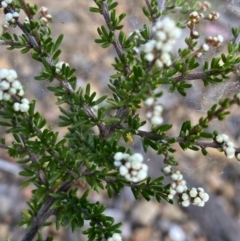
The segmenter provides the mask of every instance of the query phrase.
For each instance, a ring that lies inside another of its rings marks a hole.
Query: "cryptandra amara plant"
[[[46,7],[31,6],[23,0],[0,0],[4,14],[3,31],[0,41],[1,45],[7,45],[9,50],[19,49],[22,54],[29,52],[33,59],[42,63],[43,71],[34,79],[40,81],[57,82],[57,86],[48,88],[58,99],[57,103],[62,114],[59,118],[59,127],[68,127],[68,132],[63,139],[59,140],[58,133],[47,127],[47,122],[35,109],[35,100],[29,100],[24,96],[26,89],[22,85],[15,70],[1,68],[0,73],[0,125],[6,127],[6,133],[12,133],[14,141],[8,144],[2,137],[0,147],[5,149],[10,156],[15,158],[25,168],[19,174],[28,178],[22,186],[34,184],[35,188],[28,203],[30,209],[23,211],[23,218],[20,224],[28,227],[26,233],[21,241],[32,241],[37,234],[37,241],[43,240],[40,228],[49,224],[47,219],[52,215],[56,215],[56,228],[71,226],[72,230],[84,226],[84,221],[89,220],[89,226],[83,233],[88,236],[88,240],[104,240],[115,241],[122,240],[120,228],[121,223],[115,223],[113,218],[104,215],[105,206],[98,202],[93,203],[88,200],[89,192],[106,189],[110,199],[114,193],[120,193],[125,186],[130,187],[136,199],[143,197],[148,201],[154,198],[159,202],[165,200],[171,204],[175,198],[184,207],[191,205],[203,207],[210,197],[201,187],[189,187],[177,166],[172,145],[177,142],[183,150],[190,149],[196,151],[201,150],[203,155],[208,155],[206,148],[214,148],[224,153],[226,157],[240,159],[240,148],[236,148],[226,134],[219,134],[216,130],[210,133],[207,129],[211,121],[216,118],[221,121],[229,113],[228,108],[235,104],[240,105],[240,94],[221,100],[210,108],[206,115],[200,118],[195,126],[188,119],[181,125],[178,136],[174,137],[166,135],[172,125],[164,122],[163,110],[164,104],[159,104],[160,97],[164,94],[159,85],[167,85],[171,94],[178,92],[183,96],[187,95],[186,91],[193,86],[187,81],[199,79],[203,81],[205,87],[220,83],[229,79],[229,74],[239,74],[239,31],[236,27],[232,29],[233,38],[228,43],[228,54],[219,53],[201,65],[200,57],[212,49],[216,49],[225,42],[221,35],[203,37],[195,30],[197,25],[211,21],[218,21],[219,14],[211,10],[210,4],[206,2],[186,1],[145,0],[143,13],[151,22],[129,34],[124,33],[122,21],[127,14],[116,15],[116,8],[118,3],[111,0],[94,0],[95,6],[90,8],[91,14],[101,14],[106,24],[97,28],[99,38],[94,41],[104,48],[110,47],[115,49],[116,56],[112,65],[116,72],[109,79],[110,97],[103,96],[96,100],[96,93],[92,93],[89,83],[85,89],[76,87],[75,69],[60,59],[63,34],[55,40],[51,37],[50,23],[52,18]],[[131,149],[120,144],[120,140],[131,141],[134,136],[140,136],[145,153],[151,148],[164,157],[164,167],[157,178],[153,180],[148,174],[148,168],[141,153],[134,153]],[[174,46],[180,37],[183,28],[188,29],[189,35],[185,40],[186,46],[173,55]],[[90,188],[80,196],[77,188],[72,187],[80,180],[88,184]],[[8,33],[9,28],[19,28],[23,34]],[[167,15],[176,12],[182,17],[178,20],[171,18]],[[151,125],[149,131],[144,131],[140,128],[147,122]],[[164,185],[164,176],[170,176],[171,183]],[[19,12],[23,12],[26,17],[24,21],[20,19]],[[145,108],[145,116],[140,116],[138,111]],[[53,240],[53,237],[48,237],[45,241]],[[208,137],[209,141],[201,140]]]

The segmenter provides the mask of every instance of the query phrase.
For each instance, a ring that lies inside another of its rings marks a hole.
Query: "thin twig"
[[[5,149],[9,149],[9,147],[3,144],[0,144],[0,148]]]
[[[8,45],[18,47],[22,47],[22,46],[19,41],[15,41],[11,40],[12,41],[6,41],[0,40],[0,45]],[[26,45],[26,47],[32,47],[30,45]]]
[[[174,77],[175,82],[179,82],[185,80],[187,81],[199,79],[203,79],[213,74],[216,74],[221,72],[216,70],[215,70],[211,70],[207,72],[200,72],[191,74],[183,75],[178,76]]]
[[[29,19],[29,20],[33,19],[33,16],[29,10],[25,1],[26,0],[20,0],[20,1],[22,5],[23,6],[21,6],[24,11]],[[40,37],[37,31],[35,29],[33,33],[35,38],[35,39],[39,46],[41,45],[40,38]]]
[[[154,140],[157,140],[161,142],[165,142],[171,139],[175,138],[177,143],[185,143],[186,141],[184,138],[180,137],[175,137],[165,136],[164,138],[160,135],[156,134],[152,132],[143,131],[139,130],[136,134],[142,137],[146,137],[150,138]],[[196,141],[192,144],[203,148],[208,148],[221,149],[223,145],[216,142],[210,142],[200,141]],[[236,148],[234,147],[236,151],[236,152],[240,152],[240,148]]]
[[[109,31],[112,31],[114,35],[114,41],[112,43],[120,60],[122,60],[123,49],[118,39],[116,32],[111,28],[110,23],[111,22],[110,15],[107,4],[104,0],[101,4],[101,10],[106,23],[108,27]],[[131,71],[128,65],[125,65],[125,75],[130,75],[131,73]]]
[[[153,25],[157,20],[158,19],[154,16],[152,7],[149,1],[150,0],[145,0],[145,2],[147,6],[148,10],[151,14]]]

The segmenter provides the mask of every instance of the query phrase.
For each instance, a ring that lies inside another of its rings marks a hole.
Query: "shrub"
[[[123,19],[127,17],[125,13],[117,14],[116,10],[118,3],[111,0],[94,0],[95,6],[90,8],[91,14],[101,14],[106,24],[97,28],[99,37],[94,41],[103,48],[113,48],[117,53],[112,65],[115,73],[109,77],[108,87],[111,93],[96,99],[96,93],[91,91],[91,85],[87,84],[86,88],[77,87],[76,69],[61,60],[61,45],[64,35],[60,34],[55,40],[52,36],[50,23],[52,18],[47,8],[28,4],[23,0],[1,0],[1,5],[5,14],[4,31],[1,37],[1,45],[7,45],[9,50],[19,49],[21,54],[30,54],[32,59],[41,63],[44,69],[34,77],[36,81],[56,82],[57,85],[47,87],[57,98],[57,104],[61,112],[58,123],[60,127],[67,127],[68,131],[63,138],[58,138],[58,133],[48,127],[47,122],[35,108],[36,101],[27,99],[24,93],[28,91],[21,83],[15,70],[5,68],[0,70],[0,125],[6,127],[6,133],[12,134],[13,142],[8,144],[2,137],[0,146],[5,149],[9,155],[17,160],[25,169],[18,174],[27,178],[22,187],[32,184],[36,186],[28,203],[29,209],[24,211],[20,224],[29,227],[22,241],[30,241],[38,234],[38,241],[42,240],[40,228],[49,224],[47,219],[52,215],[56,215],[56,228],[71,226],[72,230],[83,226],[85,221],[89,221],[89,228],[82,232],[88,236],[88,240],[104,240],[115,241],[122,240],[120,233],[121,223],[115,223],[113,218],[104,215],[105,206],[98,202],[92,203],[88,198],[90,191],[106,190],[110,199],[116,193],[120,193],[125,186],[130,187],[136,199],[142,197],[149,201],[154,198],[159,202],[164,200],[172,204],[174,199],[184,207],[191,205],[203,207],[210,197],[202,187],[189,187],[178,167],[178,162],[175,158],[176,142],[184,150],[201,151],[204,156],[208,155],[207,148],[214,148],[224,153],[226,157],[240,159],[240,149],[235,147],[226,134],[220,134],[215,130],[211,131],[209,125],[213,119],[223,120],[229,113],[230,106],[240,104],[240,94],[237,93],[216,103],[193,125],[190,120],[175,123],[179,129],[179,136],[170,136],[166,133],[174,126],[164,120],[164,104],[159,102],[165,91],[161,86],[166,86],[172,95],[178,93],[184,97],[190,92],[192,87],[191,80],[201,80],[206,88],[229,80],[231,74],[239,75],[239,28],[232,28],[232,39],[227,43],[219,33],[215,36],[205,36],[196,30],[197,26],[218,20],[219,14],[211,10],[209,3],[205,2],[200,3],[177,0],[174,4],[170,1],[145,0],[146,5],[141,9],[151,23],[129,34],[124,31]],[[148,165],[142,154],[134,152],[126,143],[131,142],[135,136],[139,136],[145,152],[152,148],[159,155],[164,157],[164,166],[158,177],[154,179],[148,176]],[[185,39],[185,46],[175,53],[176,45],[182,33],[182,29],[187,29],[188,35]],[[80,180],[88,184],[89,188],[80,195],[74,184]],[[203,63],[201,58],[210,51],[216,54]],[[21,21],[19,15],[20,11],[26,15],[26,19]],[[170,176],[170,183],[164,183],[164,176]],[[227,46],[227,53],[221,53],[223,44]],[[141,129],[147,122],[150,130]],[[12,33],[11,28],[20,29],[22,33],[18,31]],[[144,109],[144,115],[140,115],[140,109]],[[54,240],[51,236],[44,241]]]

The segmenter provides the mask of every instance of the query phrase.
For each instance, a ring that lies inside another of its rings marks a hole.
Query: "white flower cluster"
[[[221,135],[217,135],[214,140],[218,143],[221,144],[227,158],[232,159],[230,158],[236,157],[239,162],[240,160],[240,153],[236,153],[236,150],[235,150],[233,142],[229,141],[229,137],[228,136],[224,134],[219,134]]]
[[[191,204],[201,207],[204,207],[205,203],[209,200],[209,195],[205,192],[203,188],[199,187],[200,188],[192,188],[186,192],[182,194],[180,198],[180,202],[183,207],[187,207]]]
[[[5,13],[4,24],[4,28],[6,28],[12,24],[14,24],[19,17],[19,13],[17,12],[9,13],[11,12],[7,12]],[[5,0],[1,2],[1,8],[2,6],[5,10],[8,6],[8,5],[12,3],[12,0]]]
[[[122,238],[120,234],[119,233],[115,233],[111,236],[113,237],[108,238],[107,241],[122,241]]]
[[[199,8],[201,11],[205,11],[211,7],[209,6],[211,6],[209,2],[203,1],[205,2],[199,2],[198,5],[199,3]]]
[[[43,6],[42,6],[39,11],[40,17],[41,17],[40,20],[42,26],[46,26],[48,22],[52,20],[52,16],[48,13],[48,8]]]
[[[164,167],[162,171],[163,171],[164,174],[169,175],[172,181],[170,189],[170,192],[168,196],[169,199],[173,199],[174,195],[178,193],[182,193],[186,191],[187,189],[186,182],[183,178],[183,176],[179,170],[175,171],[172,170],[172,166],[171,165],[167,165],[169,166]]]
[[[170,175],[170,177],[172,181],[168,196],[169,199],[173,199],[176,194],[179,196],[179,203],[184,207],[188,207],[191,203],[198,206],[203,207],[208,200],[210,196],[206,193],[205,193],[203,188],[194,188],[188,189],[186,182],[183,178],[183,176],[179,170],[175,171],[172,170],[172,167],[173,166],[169,165],[165,167],[162,170],[165,175]]]
[[[67,62],[61,61],[57,63],[56,66],[56,71],[57,73],[61,72],[62,67],[64,63],[66,66],[70,66],[69,65]]]
[[[156,59],[155,64],[160,68],[164,66],[169,66],[173,63],[172,62],[170,54],[177,39],[180,37],[181,31],[176,25],[174,21],[167,17],[161,20],[159,19],[152,28],[152,39],[148,41],[144,46],[143,44],[143,50],[145,53],[145,59],[149,62],[151,62]]]
[[[207,15],[206,18],[207,19],[211,21],[214,21],[218,19],[220,15],[218,15],[220,14],[214,11],[213,11]]]
[[[17,74],[14,70],[2,69],[0,71],[0,101],[3,100],[7,101],[11,100],[11,96],[14,95],[18,96],[20,100],[20,103],[16,101],[15,102],[13,105],[14,110],[16,111],[27,112],[29,108],[29,103],[28,99],[24,98],[23,99],[24,94],[24,90],[19,80],[17,80]]]
[[[206,43],[214,47],[218,47],[222,44],[224,40],[223,36],[219,34],[219,35],[212,37],[213,36],[209,36],[205,39]]]
[[[132,155],[126,154],[128,153],[117,152],[114,156],[114,165],[119,168],[120,175],[125,177],[128,181],[137,182],[141,181],[147,178],[148,165],[141,163],[143,162],[143,158],[142,154],[138,153],[136,153]]]
[[[204,18],[204,14],[202,13],[196,12],[198,11],[194,11],[190,13],[189,16],[190,21],[188,21],[187,26],[191,29],[193,28],[194,24],[198,22],[203,18]]]
[[[155,101],[153,97],[149,97],[144,101],[145,105],[149,107],[149,109],[146,114],[146,116],[150,121],[152,125],[161,125],[163,122],[162,113],[163,109],[162,105],[156,104],[155,105]]]

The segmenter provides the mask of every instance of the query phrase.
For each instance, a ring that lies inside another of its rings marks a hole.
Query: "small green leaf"
[[[61,44],[64,36],[65,35],[61,34],[56,41],[53,47],[52,52],[56,52]]]

